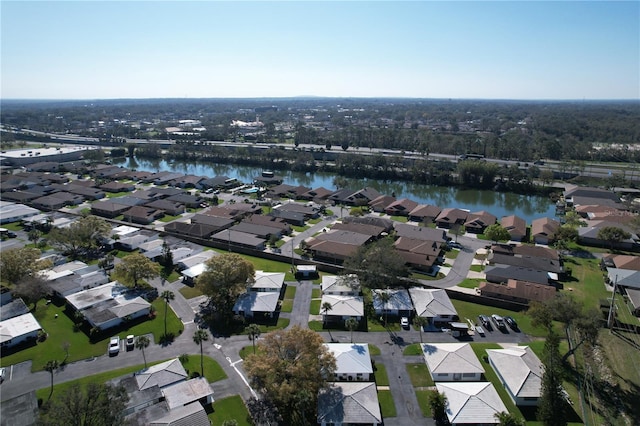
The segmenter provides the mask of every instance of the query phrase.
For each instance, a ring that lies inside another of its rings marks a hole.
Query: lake
[[[524,218],[528,223],[539,217],[555,217],[555,205],[546,197],[481,190],[473,190],[417,184],[403,181],[388,181],[361,179],[347,179],[350,187],[355,189],[370,186],[384,194],[395,194],[397,198],[409,198],[419,203],[436,205],[442,208],[453,207],[474,211],[485,210],[499,217],[514,214]],[[251,183],[254,178],[261,175],[262,168],[233,165],[206,163],[188,163],[168,160],[152,161],[134,158],[118,164],[137,170],[154,172],[163,171],[173,171],[182,173],[212,177],[219,175],[229,176],[245,183]],[[284,183],[291,185],[302,185],[313,188],[324,187],[331,190],[336,190],[333,181],[335,176],[327,173],[306,173],[286,171],[275,171],[284,178]]]

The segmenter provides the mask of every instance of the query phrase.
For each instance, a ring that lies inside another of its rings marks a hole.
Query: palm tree
[[[58,369],[59,368],[59,364],[57,360],[50,360],[45,364],[44,369],[46,371],[50,373],[51,379],[51,385],[49,397],[48,399],[50,399],[52,395],[53,391],[53,377],[54,371]]]
[[[503,426],[524,426],[526,422],[522,419],[510,413],[502,411],[504,412],[494,413],[494,417],[499,421],[498,425]]]
[[[386,290],[380,290],[376,292],[381,304],[381,307],[384,313],[384,322],[385,327],[387,326],[387,322],[388,310],[386,309],[386,305],[389,301],[391,297],[390,292],[389,294],[388,289]]]
[[[321,308],[324,313],[323,320],[323,322],[326,326],[326,323],[327,319],[326,319],[328,311],[332,311],[332,307],[331,303],[327,302],[324,302]],[[330,331],[330,328],[328,328],[328,329],[330,336],[332,342],[333,340],[333,338]]]
[[[42,234],[42,232],[36,229],[31,229],[28,233],[28,240],[37,245],[38,240],[41,238]]]
[[[204,377],[203,358],[203,342],[208,340],[209,338],[208,334],[205,330],[201,329],[197,329],[199,330],[196,330],[193,336],[193,340],[195,343],[200,345],[201,359],[201,376]]]
[[[423,342],[422,334],[423,328],[428,322],[427,318],[419,316],[415,316],[413,322],[414,326],[419,329],[420,335],[420,340],[422,344]]]
[[[260,336],[261,332],[260,327],[256,324],[249,324],[245,329],[245,331],[248,335],[250,340],[252,340],[253,348],[253,352],[255,355],[255,343],[256,339]]]
[[[164,323],[164,335],[166,338],[167,334],[167,311],[168,305],[170,301],[175,299],[175,295],[172,291],[168,290],[164,290],[160,295],[160,296],[165,302]]]
[[[351,343],[353,343],[353,330],[357,327],[359,323],[358,320],[352,317],[349,317],[345,322],[345,326],[350,330],[351,338]]]
[[[142,350],[143,357],[145,366],[145,370],[147,367],[146,357],[145,354],[144,349],[149,346],[150,342],[150,340],[147,336],[143,335],[137,337],[135,343],[135,347]]]

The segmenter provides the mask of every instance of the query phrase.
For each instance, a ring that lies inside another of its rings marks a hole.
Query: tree
[[[113,255],[109,253],[107,255],[98,262],[98,266],[103,270],[106,275],[107,271],[107,270],[112,269],[114,265],[113,264],[115,259]]]
[[[68,227],[64,228],[56,228],[51,231],[49,235],[49,241],[55,247],[70,255],[71,257],[76,258],[82,255],[87,255],[99,248],[101,239],[107,237],[111,231],[111,226],[103,219],[96,216],[89,215],[89,216],[79,218]]]
[[[402,258],[398,253],[393,246],[394,241],[393,238],[386,237],[375,242],[361,247],[357,250],[355,254],[346,259],[344,263],[345,270],[349,273],[353,273],[357,274],[362,285],[371,289],[384,288],[403,282],[399,278],[404,278],[409,276],[409,269]]]
[[[257,324],[253,324],[253,323],[248,325],[245,329],[245,333],[247,333],[249,337],[249,338],[252,342],[253,348],[253,353],[256,354],[255,343],[257,339],[261,334],[261,330],[260,328]]]
[[[170,248],[166,241],[164,241],[162,247],[162,251],[159,264],[160,263],[165,271],[170,271],[174,268],[173,256]]]
[[[205,271],[197,278],[196,285],[203,293],[209,297],[209,305],[214,307],[218,316],[227,321],[231,316],[233,307],[238,297],[245,289],[249,285],[253,282],[255,273],[253,264],[237,254],[233,253],[226,253],[213,257],[207,261]]]
[[[527,314],[532,318],[531,323],[534,327],[541,326],[550,331],[552,327],[552,312],[548,304],[544,303],[536,302],[531,302]]]
[[[323,324],[326,326],[328,312],[332,310],[333,306],[328,302],[324,302],[321,307],[321,309],[324,313],[323,318]],[[328,329],[330,336],[332,342],[333,340],[330,329]]]
[[[156,278],[159,274],[160,268],[158,264],[150,260],[142,254],[138,253],[135,253],[125,257],[118,265],[116,265],[112,274],[115,277],[123,284],[137,288],[141,280]]]
[[[37,245],[38,241],[42,236],[42,232],[40,230],[33,228],[35,229],[31,229],[28,233],[28,240]]]
[[[484,233],[485,237],[494,242],[504,241],[508,241],[510,239],[510,235],[507,229],[500,225],[496,223],[489,226],[485,229]]]
[[[172,291],[168,290],[164,290],[160,295],[161,298],[165,301],[164,322],[164,334],[166,337],[167,333],[167,322],[166,324],[167,316],[167,310],[169,302],[175,299],[175,295]]]
[[[572,228],[576,228],[580,227],[587,226],[587,223],[583,220],[581,216],[574,211],[570,211],[566,211],[564,218],[565,226],[568,226]]]
[[[578,236],[578,232],[577,228],[565,225],[558,227],[555,233],[553,239],[557,241],[565,241],[566,243],[573,242],[577,241]]]
[[[427,400],[431,410],[433,418],[436,422],[437,426],[438,425],[448,424],[448,418],[446,413],[447,399],[446,395],[437,391],[438,390],[434,390],[428,392]]]
[[[16,283],[24,278],[32,275],[37,271],[51,267],[52,263],[49,261],[39,261],[41,254],[40,250],[33,248],[14,248],[0,251],[0,271],[2,280],[11,283]]]
[[[120,386],[115,387],[108,384],[93,382],[89,382],[84,389],[78,384],[73,384],[63,392],[49,402],[46,413],[40,416],[39,423],[45,426],[67,426],[71,425],[94,426],[119,426],[124,424],[124,413],[129,397],[124,387]]]
[[[53,393],[54,373],[59,367],[59,364],[57,360],[48,360],[44,367],[44,370],[50,373],[51,382],[49,398],[50,399]]]
[[[37,275],[28,275],[21,279],[16,285],[13,290],[14,295],[22,298],[27,305],[33,304],[33,311],[36,310],[38,301],[47,295],[49,291],[46,280]]]
[[[245,368],[252,384],[263,395],[267,396],[275,405],[284,418],[284,424],[293,424],[292,418],[309,418],[316,413],[318,391],[326,386],[326,380],[332,380],[336,367],[336,362],[332,353],[327,349],[321,336],[313,331],[295,326],[288,330],[278,330],[266,335],[264,339],[259,343],[260,351],[254,355],[249,355],[245,361]]]
[[[559,336],[552,331],[546,337],[543,353],[542,360],[544,368],[541,387],[542,387],[538,408],[538,419],[542,421],[545,426],[562,426],[567,424],[566,418],[565,401],[562,388],[563,374],[559,349]]]
[[[345,322],[345,325],[350,332],[351,342],[352,344],[353,342],[353,330],[354,330],[358,327],[359,323],[357,319],[353,317],[349,317]]]
[[[614,250],[614,245],[631,238],[631,234],[628,232],[618,227],[614,226],[607,226],[599,229],[597,234],[597,238],[605,241],[609,242],[611,250]]]
[[[525,421],[521,418],[514,415],[508,412],[502,412],[498,413],[494,413],[494,417],[498,420],[500,426],[525,426]]]
[[[282,417],[279,413],[277,408],[269,398],[266,396],[260,399],[252,398],[247,402],[247,408],[255,426],[276,426],[282,423]]]
[[[65,352],[65,357],[61,364],[64,365],[65,365],[67,360],[69,356],[69,350],[71,346],[70,342],[66,341],[64,341],[61,346],[62,348]]]
[[[150,345],[150,340],[147,336],[143,335],[136,337],[135,343],[135,347],[142,350],[143,357],[145,368],[146,370],[147,366],[146,358],[144,350]]]
[[[580,340],[572,346],[562,358],[563,364],[582,344],[587,343],[594,347],[597,342],[602,322],[601,313],[596,308],[591,308],[581,312],[577,317],[573,319],[573,324],[575,327]]]
[[[194,343],[198,344],[200,346],[201,360],[201,376],[204,377],[203,356],[203,342],[208,340],[209,338],[208,332],[202,329],[198,329],[194,332],[193,339]]]
[[[427,318],[417,315],[414,318],[413,323],[415,327],[419,329],[420,335],[420,339],[421,343],[423,343],[422,332],[424,327],[428,322]]]
[[[378,297],[384,314],[384,318],[385,328],[387,325],[387,320],[388,310],[386,309],[386,305],[389,301],[391,297],[390,293],[385,290],[381,290],[383,291],[376,291],[375,293]]]

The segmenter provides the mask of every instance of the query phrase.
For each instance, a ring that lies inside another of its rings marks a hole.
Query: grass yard
[[[20,222],[14,222],[10,223],[2,224],[2,227],[10,231],[22,231],[23,229],[23,227]]]
[[[122,197],[132,194],[128,191],[124,191],[120,192],[115,192],[117,193],[107,192],[106,194],[106,198],[113,198]]]
[[[371,356],[374,356],[381,355],[381,350],[377,346],[372,344],[368,344],[369,351]]]
[[[310,228],[310,226],[309,225],[301,226],[292,225],[291,227],[292,229],[293,230],[299,233],[302,232],[303,232]]]
[[[420,344],[411,344],[407,346],[404,348],[403,353],[404,356],[408,356],[423,355],[423,353]]]
[[[448,259],[452,259],[453,260],[457,259],[458,256],[460,252],[459,250],[451,250],[447,252],[445,257]]]
[[[155,318],[143,322],[120,332],[119,334],[121,338],[126,338],[126,335],[131,334],[137,335],[148,334],[153,334],[155,343],[160,343],[162,337],[164,333],[164,314],[165,302],[160,298],[158,298],[152,302],[152,304],[156,310],[156,314]],[[182,322],[171,309],[167,309],[167,333],[176,336],[182,333],[184,326]]]
[[[414,273],[410,275],[410,278],[414,279],[427,280],[429,281],[438,280],[445,278],[445,276],[442,272],[438,272],[436,276],[432,276],[424,274]]]
[[[399,222],[404,223],[408,222],[408,217],[404,216],[390,216],[391,220]]]
[[[611,292],[607,291],[604,285],[603,273],[599,268],[598,259],[586,259],[571,257],[565,260],[565,268],[572,269],[572,279],[564,283],[564,291],[569,291],[587,307],[599,308],[599,300],[611,297]]]
[[[321,220],[322,222],[322,218],[314,218],[316,219],[311,219],[307,221],[307,223],[312,224],[316,224],[320,222]]]
[[[228,377],[217,361],[205,355],[203,358],[204,376],[210,383],[225,379]],[[200,354],[189,354],[187,362],[181,363],[189,375],[192,372],[196,372],[200,373]]]
[[[313,321],[309,321],[308,324],[309,329],[314,330],[312,331],[320,332],[324,331],[322,321],[312,320]]]
[[[293,299],[283,299],[281,305],[281,312],[285,312],[288,313],[292,312],[293,303]]]
[[[391,391],[389,390],[378,390],[378,396],[379,402],[381,409],[381,414],[383,418],[393,417],[397,417],[397,414]]]
[[[239,395],[232,396],[217,400],[213,404],[213,412],[209,413],[208,416],[213,426],[221,426],[226,420],[236,420],[239,426],[251,426],[252,424],[249,418],[249,413],[243,400]]]
[[[430,375],[427,365],[423,362],[421,363],[412,363],[406,364],[406,369],[411,381],[412,385],[420,388],[434,386],[434,383]]]
[[[293,300],[295,297],[296,292],[297,288],[294,286],[288,285],[286,288],[284,298]]]
[[[159,219],[160,223],[161,222],[167,223],[177,219],[181,217],[180,215],[166,215]]]
[[[198,288],[189,286],[184,286],[178,291],[187,299],[189,299],[197,297],[203,295],[203,294]]]
[[[245,346],[239,351],[239,355],[243,360],[245,359],[250,355],[254,353],[253,345],[247,345],[249,346]],[[256,354],[260,354],[261,352],[260,348],[256,342],[255,352]]]
[[[416,397],[422,413],[424,417],[432,418],[432,414],[428,400],[428,396],[430,391],[426,390],[415,390]]]
[[[320,315],[321,299],[312,299],[310,303],[310,313],[313,315]]]
[[[374,372],[375,380],[377,386],[389,386],[389,381],[387,373],[386,368],[383,363],[376,363],[374,368]]]
[[[470,268],[471,271],[478,272],[482,272],[484,269],[483,265],[471,265]]]
[[[458,285],[459,287],[470,288],[476,288],[478,287],[480,282],[484,281],[486,280],[478,279],[474,279],[466,278],[459,284]]]
[[[269,325],[259,324],[260,329],[262,333],[266,333],[277,330],[282,329],[284,329],[289,325],[290,321],[288,318],[279,318],[276,324],[272,325]]]
[[[255,270],[261,270],[269,272],[285,272],[285,281],[295,281],[295,276],[291,272],[291,264],[287,262],[279,262],[261,258],[257,257],[241,254],[239,255],[249,261],[253,264]],[[221,252],[226,254],[226,251]]]
[[[312,296],[311,294],[312,299],[318,299],[322,297],[322,293],[321,289],[317,288],[313,288],[315,289],[312,289]]]

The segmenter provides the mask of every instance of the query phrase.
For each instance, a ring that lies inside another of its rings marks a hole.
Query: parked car
[[[402,317],[400,323],[402,327],[402,328],[407,329],[411,328],[410,327],[409,318],[407,317]]]
[[[493,313],[492,318],[496,325],[498,329],[505,331],[506,331],[506,327],[504,319],[499,315]]]
[[[6,368],[4,367],[0,367],[0,383],[4,382],[6,374]]]
[[[119,353],[120,347],[120,340],[119,336],[116,336],[111,338],[109,343],[108,350],[109,355],[116,355]]]
[[[134,335],[128,335],[126,338],[126,347],[127,351],[133,350],[134,348]]]
[[[475,332],[479,335],[484,337],[485,335],[485,330],[482,328],[483,327],[478,325],[478,326],[475,327]]]
[[[461,249],[462,247],[463,246],[459,243],[454,241],[452,243],[451,241],[447,243],[450,248],[454,248]]]
[[[509,316],[505,316],[504,319],[505,323],[512,329],[517,331],[518,327],[517,323],[514,318],[513,318]]]
[[[486,327],[490,330],[490,320],[488,316],[484,315],[479,315],[478,318],[481,324]]]

